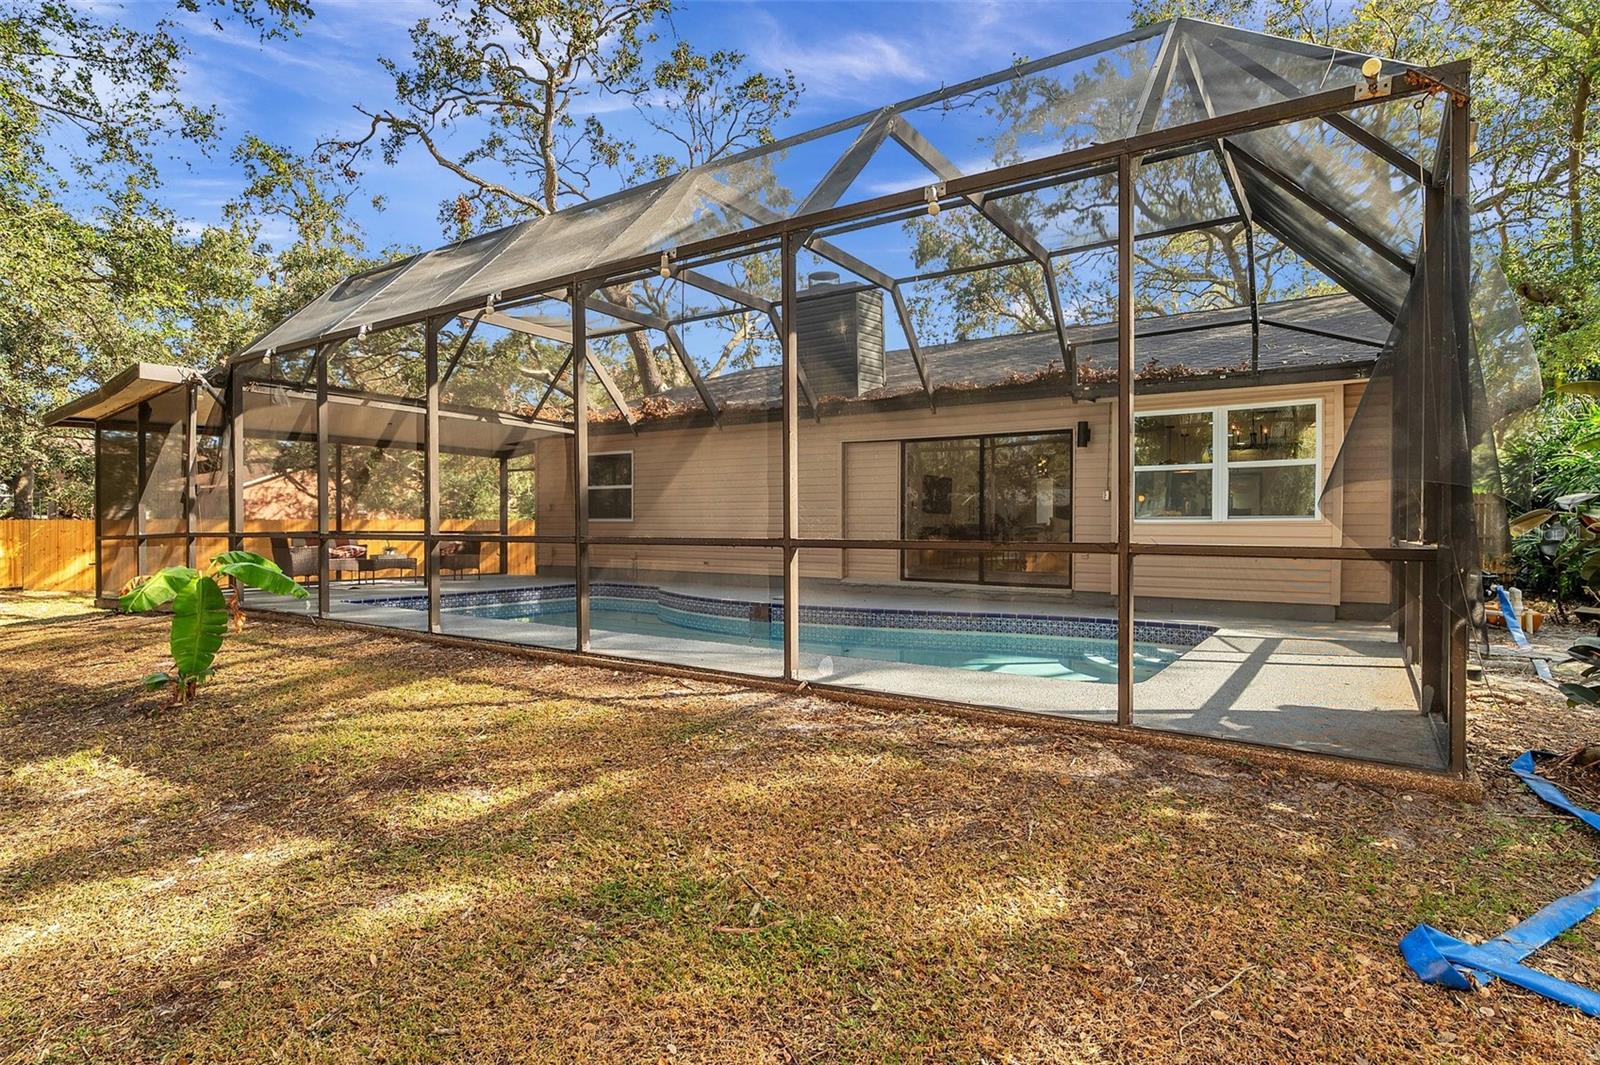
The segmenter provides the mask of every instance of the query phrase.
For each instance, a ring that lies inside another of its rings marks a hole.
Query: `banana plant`
[[[198,687],[215,672],[215,658],[230,627],[239,632],[244,624],[238,593],[239,586],[249,586],[270,594],[306,599],[309,593],[268,559],[249,551],[228,551],[214,557],[205,572],[188,567],[168,567],[154,574],[133,578],[118,601],[122,611],[141,614],[171,603],[173,620],[169,639],[174,670],[154,673],[146,677],[143,684],[149,691],[171,686],[174,706],[184,704],[193,698]],[[230,578],[234,586],[232,597],[224,592],[218,580],[222,577]]]
[[[1569,657],[1583,666],[1579,680],[1560,683],[1559,687],[1571,705],[1593,706],[1600,705],[1600,680],[1596,676],[1600,671],[1600,637],[1582,637],[1568,649]]]

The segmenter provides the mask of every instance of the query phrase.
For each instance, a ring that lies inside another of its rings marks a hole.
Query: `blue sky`
[[[1009,0],[748,3],[735,0],[686,0],[673,15],[678,33],[700,49],[731,48],[747,53],[753,66],[769,70],[792,69],[805,88],[798,110],[778,129],[779,135],[802,131],[839,117],[1006,66],[1018,55],[1037,57],[1116,33],[1128,25],[1128,4],[1117,2],[1038,3]],[[194,52],[187,64],[186,88],[192,100],[217,106],[224,119],[223,145],[208,158],[181,144],[166,169],[165,199],[182,215],[197,222],[213,221],[243,182],[227,154],[245,132],[303,151],[330,134],[357,132],[365,125],[353,106],[381,107],[391,101],[390,83],[378,63],[380,55],[403,60],[409,55],[408,31],[418,18],[436,11],[436,4],[414,0],[313,0],[317,13],[298,38],[262,42],[237,24],[216,32],[207,16],[188,17],[185,30]],[[374,160],[363,182],[364,194],[384,197],[387,210],[359,212],[372,246],[435,246],[442,240],[435,214],[439,201],[460,187],[454,178],[415,150],[392,168]],[[170,13],[169,6],[158,0],[95,4],[105,16],[141,25]]]

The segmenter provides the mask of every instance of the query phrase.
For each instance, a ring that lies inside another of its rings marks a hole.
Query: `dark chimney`
[[[869,286],[840,284],[838,273],[820,272],[811,274],[808,287],[797,294],[796,326],[800,365],[815,396],[857,396],[885,385],[883,301],[882,292]]]

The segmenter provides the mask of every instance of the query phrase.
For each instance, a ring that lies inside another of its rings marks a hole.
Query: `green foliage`
[[[1502,487],[1514,509],[1520,511],[1549,506],[1559,497],[1586,491],[1600,490],[1600,473],[1593,450],[1595,440],[1600,440],[1600,403],[1569,398],[1560,389],[1546,400],[1524,428],[1510,436],[1501,449]]]
[[[189,365],[208,363],[256,330],[250,302],[266,262],[253,246],[254,227],[238,219],[198,231],[159,201],[158,148],[176,138],[208,148],[218,139],[218,113],[183,96],[186,45],[175,23],[164,19],[147,31],[130,28],[90,7],[43,0],[0,0],[0,251],[0,514],[27,517],[39,510],[81,516],[88,513],[89,458],[82,438],[41,432],[38,417],[87,382],[99,382],[134,359]],[[185,11],[213,10],[268,37],[289,33],[311,9],[301,0],[180,0]]]
[[[309,594],[269,560],[248,551],[229,551],[215,556],[206,572],[187,567],[169,567],[149,576],[136,578],[119,602],[119,608],[128,613],[143,613],[171,604],[173,619],[168,643],[175,668],[146,676],[144,686],[151,690],[171,686],[174,704],[191,700],[199,684],[209,678],[231,621],[243,625],[237,594],[230,600],[217,581],[223,576],[232,579],[235,589],[246,585],[270,594],[305,599]]]
[[[1560,683],[1559,688],[1572,705],[1593,706],[1600,705],[1600,680],[1594,679],[1600,672],[1600,637],[1583,637],[1568,648],[1569,657],[1583,665],[1579,680]]]
[[[1600,463],[1594,451],[1600,444],[1600,404],[1585,398],[1567,398],[1586,390],[1567,386],[1551,394],[1524,428],[1512,434],[1501,450],[1503,489],[1514,511],[1525,512],[1512,526],[1513,558],[1517,566],[1517,583],[1530,592],[1547,594],[1562,602],[1585,595],[1589,579],[1585,574],[1586,555],[1565,548],[1553,558],[1541,549],[1546,524],[1556,522],[1568,533],[1568,544],[1578,544],[1585,533],[1577,514],[1560,503],[1600,491]]]
[[[672,36],[671,0],[568,0],[510,5],[484,0],[445,0],[439,12],[414,24],[408,60],[380,59],[393,84],[393,106],[359,110],[367,119],[365,131],[319,144],[317,159],[353,177],[374,154],[392,166],[415,144],[462,182],[462,190],[439,204],[440,227],[454,239],[515,220],[540,217],[589,199],[604,173],[626,182],[669,174],[771,141],[773,125],[791,112],[801,90],[790,72],[770,73],[748,69],[746,55],[729,49],[703,53]],[[654,394],[678,383],[669,351],[634,331],[601,354],[628,368],[620,385],[632,395]],[[728,337],[717,367],[740,364],[764,329],[753,315],[727,322]],[[653,133],[659,147],[645,152],[599,117],[621,103]],[[657,311],[647,293],[621,288],[601,293],[611,301]]]
[[[1581,594],[1600,601],[1600,510],[1593,505],[1600,493],[1583,492],[1556,498],[1550,505],[1527,512],[1512,521],[1510,530],[1514,538],[1514,555],[1523,571],[1519,575],[1525,589],[1553,592],[1558,604]]]

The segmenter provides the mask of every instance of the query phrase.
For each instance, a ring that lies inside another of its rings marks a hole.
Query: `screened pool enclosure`
[[[249,594],[255,609],[765,678],[906,700],[1039,713],[1459,773],[1465,769],[1465,664],[1480,605],[1479,558],[1501,552],[1494,443],[1507,418],[1537,400],[1541,383],[1511,293],[1489,259],[1475,254],[1468,197],[1473,128],[1467,64],[1419,67],[1180,18],[977,79],[348,278],[210,372],[140,364],[50,416],[55,424],[95,429],[99,590],[110,599],[135,575],[241,546],[273,558],[314,593],[304,602]]]

